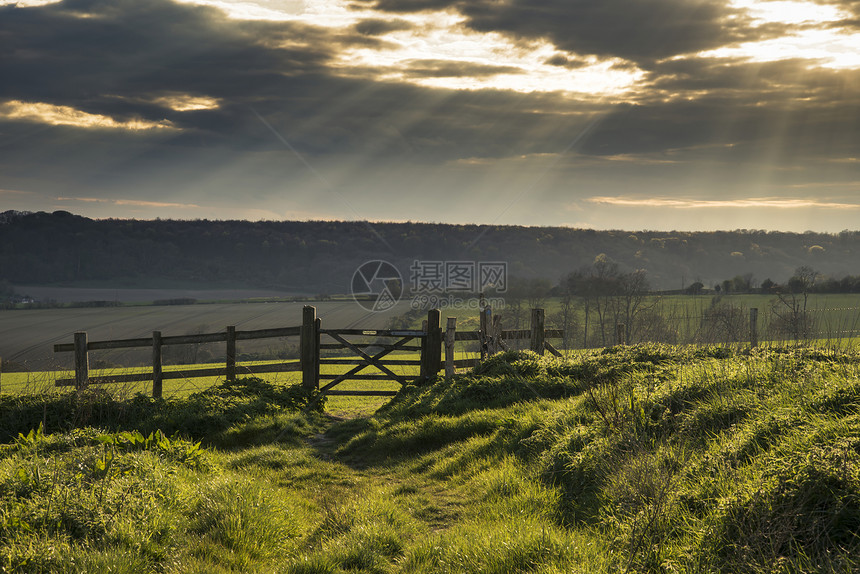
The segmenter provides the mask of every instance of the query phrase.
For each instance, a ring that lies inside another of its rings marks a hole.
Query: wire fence
[[[675,302],[657,300],[632,310],[619,306],[585,309],[581,306],[573,313],[558,312],[548,317],[548,324],[565,330],[566,338],[562,345],[564,349],[596,348],[621,344],[649,343],[715,345],[742,344],[803,344],[848,347],[860,340],[860,307],[815,307],[799,297],[773,300],[765,304],[746,305],[741,302],[713,300],[709,305],[696,307]]]

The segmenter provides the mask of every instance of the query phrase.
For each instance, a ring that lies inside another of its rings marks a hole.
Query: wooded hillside
[[[597,255],[604,253],[626,270],[645,269],[652,289],[679,289],[699,280],[707,287],[737,275],[752,274],[757,283],[769,278],[782,284],[803,264],[826,275],[841,277],[860,273],[860,232],[846,231],[837,234],[772,232],[749,230],[706,232],[604,231],[565,228],[404,223],[374,223],[350,221],[266,222],[193,220],[93,220],[66,212],[28,213],[8,211],[0,215],[0,280],[14,284],[103,283],[114,285],[156,285],[161,281],[224,283],[318,293],[347,293],[353,272],[362,262],[381,258],[398,266],[406,281],[413,260],[506,261],[509,277],[543,277],[555,284],[564,274],[592,263]]]

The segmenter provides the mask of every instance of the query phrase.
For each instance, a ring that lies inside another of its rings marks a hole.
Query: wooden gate
[[[303,328],[308,335],[313,334],[314,339],[303,336],[302,358],[305,384],[307,388],[318,389],[321,395],[390,396],[396,395],[396,391],[386,390],[339,390],[334,387],[345,381],[393,381],[403,385],[415,380],[435,376],[442,367],[441,354],[442,335],[439,310],[429,310],[426,330],[398,330],[324,329],[315,314],[315,308],[309,306],[304,309]],[[337,365],[351,368],[339,373],[320,373],[322,365]],[[325,350],[347,350],[350,356],[325,357],[321,352]],[[414,372],[408,375],[394,370],[404,367]],[[402,359],[401,352],[408,352],[411,356]],[[398,357],[388,357],[397,351]],[[372,368],[378,372],[368,373]]]

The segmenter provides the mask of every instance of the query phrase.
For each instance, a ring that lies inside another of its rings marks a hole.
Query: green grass
[[[634,572],[860,572],[860,353],[830,349],[649,346],[582,351],[564,360],[513,352],[496,356],[471,372],[424,386],[410,385],[372,414],[366,404],[342,403],[335,417],[300,410],[308,398],[293,387],[252,379],[161,402],[82,393],[50,397],[3,397],[5,444],[0,445],[0,572],[377,572],[381,573]],[[47,433],[34,429],[47,419]]]
[[[13,395],[24,394],[37,394],[55,391],[55,381],[62,378],[74,378],[74,371],[46,371],[42,372],[24,372],[0,373],[0,393]],[[389,400],[385,397],[333,396],[327,400],[327,411],[336,416],[370,415]],[[207,389],[225,382],[223,377],[196,377],[164,380],[162,392],[164,397],[181,398]],[[357,381],[347,380],[337,386],[337,390],[363,390],[398,391],[402,385],[394,381]],[[152,394],[152,381],[134,383],[108,384],[100,385],[113,396],[129,397],[137,393]],[[121,368],[117,367],[108,369],[90,369],[92,377],[111,376],[152,372],[150,367],[135,367]],[[283,385],[292,385],[301,383],[301,372],[263,373],[267,381]],[[164,366],[164,372],[182,372],[220,366],[224,364],[202,363],[198,364]],[[417,366],[390,367],[395,373],[409,377],[417,377],[420,371]],[[345,372],[350,367],[341,365],[323,365],[321,373],[334,374]],[[386,359],[402,360],[416,358],[417,354],[413,352],[396,352],[388,355]],[[266,364],[274,361],[248,361],[239,363],[238,370],[241,377],[241,366]],[[476,357],[474,353],[457,350],[456,359]],[[361,374],[380,374],[379,369],[367,367]]]

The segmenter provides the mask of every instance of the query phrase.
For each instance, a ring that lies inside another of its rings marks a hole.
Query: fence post
[[[488,355],[492,355],[490,339],[492,335],[492,327],[493,323],[492,318],[492,308],[487,306],[486,307],[482,296],[480,309],[479,322],[480,356],[482,360],[486,359]]]
[[[163,377],[162,354],[162,335],[160,331],[153,331],[152,336],[153,341],[152,346],[153,383],[152,394],[153,398],[161,398],[163,389]]]
[[[445,374],[446,380],[450,380],[453,376],[455,372],[455,349],[456,317],[448,317],[447,319],[445,343]]]
[[[616,345],[626,345],[626,326],[622,323],[618,323],[616,326]]]
[[[493,315],[493,325],[492,329],[493,335],[493,346],[491,350],[493,354],[500,352],[502,349],[502,334],[501,315]]]
[[[315,391],[318,387],[318,372],[319,367],[318,362],[319,351],[318,340],[316,310],[314,306],[304,306],[300,340],[300,349],[301,363],[303,375],[303,387],[309,391]]]
[[[236,357],[237,353],[236,346],[236,326],[226,326],[226,381],[235,381],[236,375]]]
[[[441,312],[437,309],[433,309],[428,312],[426,334],[426,344],[422,352],[422,374],[426,381],[436,376],[441,367],[442,330],[440,325],[441,317]]]
[[[758,342],[758,333],[757,324],[758,312],[758,308],[750,308],[750,344],[753,348],[757,346]]]
[[[539,355],[543,355],[544,351],[545,331],[545,316],[544,309],[531,309],[531,333],[530,342],[531,350]]]
[[[81,389],[86,387],[88,383],[89,373],[87,342],[87,332],[74,332],[75,378],[75,384],[77,389]]]
[[[320,356],[321,358],[320,342],[321,318],[317,317],[314,322],[314,346],[313,344],[314,352],[314,384],[315,388],[319,389],[320,365]]]

